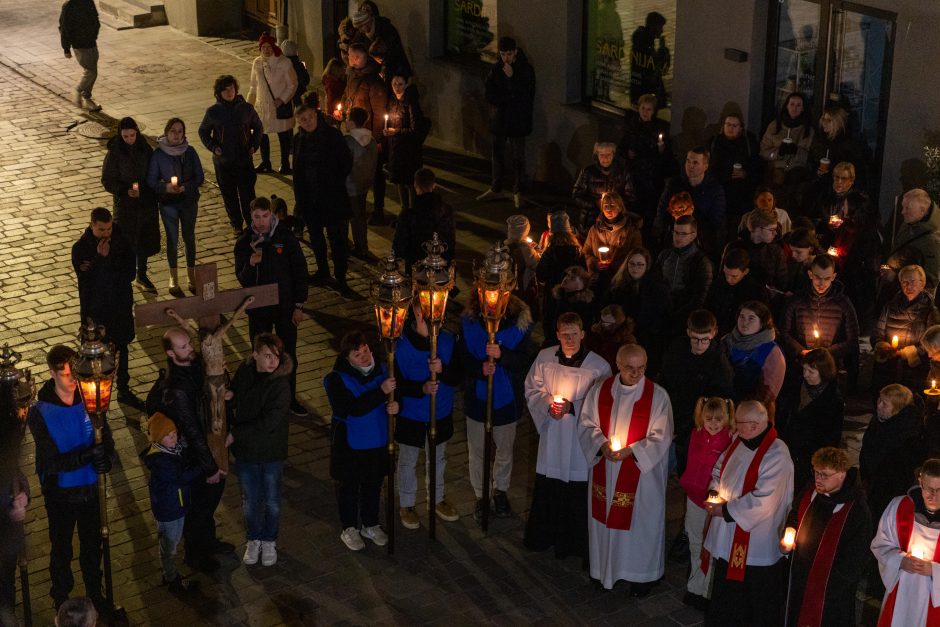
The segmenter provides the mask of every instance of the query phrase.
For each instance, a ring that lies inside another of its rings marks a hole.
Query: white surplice
[[[642,583],[658,580],[664,574],[665,495],[668,470],[668,453],[673,437],[673,421],[671,403],[666,390],[654,384],[651,411],[646,437],[629,446],[641,473],[634,503],[630,531],[610,529],[589,515],[589,552],[591,577],[600,581],[608,590],[619,580]],[[579,437],[581,448],[590,467],[599,462],[606,464],[606,507],[609,512],[622,462],[612,462],[597,453],[608,440],[601,431],[597,402],[602,382],[598,382],[588,393],[581,411]],[[634,386],[623,385],[618,374],[612,388],[613,399],[609,435],[626,443],[634,404],[640,398],[646,381],[645,376]],[[589,512],[591,495],[589,490]]]
[[[578,417],[584,398],[595,382],[612,374],[607,360],[589,351],[579,368],[559,365],[557,354],[559,347],[555,346],[541,350],[525,378],[525,397],[532,420],[539,434],[539,445],[536,472],[546,477],[567,482],[572,481],[583,482],[589,479],[588,466],[578,441]],[[559,420],[553,419],[548,411],[555,394],[572,402],[573,412],[565,415]]]
[[[714,467],[711,485],[726,502],[725,507],[736,522],[730,523],[717,516],[712,518],[704,545],[715,559],[719,558],[730,562],[731,548],[737,525],[750,533],[746,564],[750,566],[770,566],[777,563],[783,555],[780,551],[779,543],[790,508],[794,477],[793,464],[787,445],[778,437],[769,448],[760,463],[756,485],[747,495],[741,496],[746,473],[756,453],[742,443],[736,447],[719,482],[718,478],[722,464],[730,449],[721,455]]]
[[[901,547],[897,530],[896,517],[898,506],[904,497],[896,497],[889,503],[881,517],[876,535],[871,544],[871,549],[878,562],[880,574],[886,589],[886,593],[882,603],[883,608],[894,586],[899,585],[891,623],[892,627],[919,627],[927,625],[928,606],[940,607],[940,564],[932,562],[932,577],[905,572],[900,567],[902,559],[908,551],[923,559],[932,559],[940,534],[940,529],[926,526],[915,516],[909,547]]]

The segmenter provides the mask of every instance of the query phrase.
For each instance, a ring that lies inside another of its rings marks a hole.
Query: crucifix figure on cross
[[[191,297],[137,305],[135,309],[135,321],[137,326],[177,324],[184,329],[191,329],[197,333],[205,378],[205,400],[209,418],[207,436],[209,448],[217,465],[224,472],[228,472],[228,458],[225,442],[227,434],[225,400],[228,375],[225,365],[224,342],[225,334],[235,321],[247,309],[278,304],[278,291],[276,283],[248,288],[219,291],[218,287],[216,265],[212,263],[195,266],[196,295]],[[221,314],[234,310],[233,314],[226,322]],[[187,320],[197,320],[196,325],[191,324]]]

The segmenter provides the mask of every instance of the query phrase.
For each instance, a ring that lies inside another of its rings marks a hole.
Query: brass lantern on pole
[[[412,297],[412,284],[400,271],[401,261],[392,253],[380,261],[380,274],[371,286],[370,294],[375,310],[377,326],[386,349],[388,376],[394,378],[394,354],[396,340],[401,336]],[[394,553],[395,523],[394,507],[395,501],[395,448],[394,437],[395,415],[388,413],[388,487],[386,515],[389,541],[387,546],[389,554]],[[388,403],[394,402],[394,391],[388,394]]]
[[[432,239],[422,244],[428,256],[416,264],[413,274],[414,288],[420,307],[422,316],[429,326],[430,334],[430,353],[429,358],[432,362],[437,359],[437,340],[444,318],[449,292],[454,286],[454,267],[441,255],[448,249],[435,232]],[[428,499],[429,537],[434,540],[436,533],[436,495],[437,491],[436,468],[436,444],[437,438],[436,415],[436,393],[431,395],[428,434],[428,450],[427,460],[429,475]],[[431,381],[437,381],[437,373],[432,371],[430,375]]]
[[[489,344],[495,343],[500,322],[506,312],[512,291],[516,285],[516,278],[510,254],[506,246],[498,242],[488,252],[482,265],[475,269],[475,286],[480,307],[480,314],[486,323]],[[492,454],[492,416],[493,394],[493,374],[487,376],[487,395],[485,419],[483,480],[482,499],[481,527],[484,532],[488,530],[489,498],[491,475],[490,459]],[[495,360],[489,356],[488,361],[492,365]]]
[[[78,333],[80,346],[71,363],[71,372],[79,387],[84,406],[92,421],[94,429],[94,441],[96,445],[102,444],[105,416],[110,404],[113,380],[115,375],[118,356],[112,344],[104,342],[105,328],[96,324],[90,317]],[[98,499],[105,584],[105,594],[109,612],[121,612],[114,604],[109,539],[109,526],[106,501],[106,473],[98,472]]]
[[[30,370],[15,367],[21,358],[21,353],[11,349],[5,342],[0,353],[0,393],[8,394],[12,405],[11,409],[16,412],[16,416],[21,436],[25,433],[26,422],[30,405],[36,393],[35,381]],[[22,602],[24,619],[27,626],[32,625],[31,601],[29,587],[28,564],[28,555],[25,545],[17,560],[17,565],[20,571]],[[13,486],[13,495],[17,496],[26,487],[18,485],[18,480]]]

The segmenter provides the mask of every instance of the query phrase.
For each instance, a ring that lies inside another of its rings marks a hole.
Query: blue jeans
[[[198,204],[178,203],[176,204],[160,204],[160,213],[166,234],[167,244],[167,260],[170,268],[177,268],[179,231],[181,226],[184,243],[186,263],[190,267],[195,266],[196,254],[195,227],[198,213]]]
[[[178,545],[182,537],[185,519],[185,516],[176,520],[165,522],[157,521],[157,525],[159,542],[159,552],[162,568],[164,580],[168,582],[176,579],[178,573],[174,559]]]
[[[284,461],[255,463],[237,462],[236,471],[241,483],[247,540],[275,541],[278,535],[280,518],[280,492]]]

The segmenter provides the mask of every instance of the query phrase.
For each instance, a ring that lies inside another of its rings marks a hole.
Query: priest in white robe
[[[668,452],[673,436],[673,420],[670,400],[665,390],[645,377],[647,358],[645,350],[637,345],[623,345],[616,354],[619,374],[595,384],[586,397],[581,411],[579,438],[582,450],[591,469],[588,519],[590,575],[608,590],[619,580],[629,581],[631,595],[640,597],[648,595],[653,585],[664,574],[665,495],[668,470]]]
[[[907,495],[894,498],[889,504],[881,517],[871,548],[878,562],[880,574],[886,590],[878,623],[878,627],[934,627],[940,624],[940,541],[940,459],[926,460],[919,473],[918,485],[912,488]]]
[[[705,619],[705,627],[776,627],[782,623],[786,591],[786,569],[780,544],[793,492],[793,465],[788,448],[770,424],[766,408],[759,401],[742,401],[735,414],[736,437],[726,452],[720,456],[714,468],[710,492],[715,502],[705,502],[708,519],[701,568],[715,568],[712,595]]]
[[[582,452],[578,438],[578,415],[585,397],[595,382],[611,375],[610,366],[604,358],[588,350],[583,343],[585,333],[580,315],[566,311],[556,321],[556,334],[560,344],[542,350],[532,365],[525,381],[525,395],[529,411],[539,437],[539,444],[533,497],[525,529],[524,544],[529,550],[542,551],[554,547],[556,559],[573,555],[586,560],[588,556],[587,506],[589,466]]]

